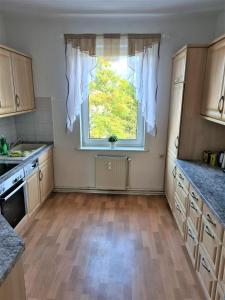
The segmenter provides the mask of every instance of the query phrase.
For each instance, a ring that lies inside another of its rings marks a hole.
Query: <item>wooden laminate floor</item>
[[[176,300],[202,300],[204,297],[198,283],[197,278],[192,268],[183,243],[164,197],[154,196],[136,196],[81,194],[72,193],[55,193],[49,199],[36,216],[28,231],[24,235],[26,246],[24,258],[26,287],[28,300]]]

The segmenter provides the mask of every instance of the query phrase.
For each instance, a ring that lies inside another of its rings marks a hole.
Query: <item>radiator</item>
[[[127,188],[129,175],[129,158],[126,156],[117,156],[101,155],[97,155],[95,159],[95,179],[96,187],[97,189],[110,190],[124,190]]]

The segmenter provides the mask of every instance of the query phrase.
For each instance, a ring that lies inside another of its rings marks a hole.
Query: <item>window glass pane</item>
[[[109,137],[111,135],[116,135],[120,139],[136,139],[137,131],[137,119],[138,105],[135,93],[135,89],[130,79],[131,75],[131,71],[128,66],[127,56],[121,56],[117,57],[98,57],[95,73],[95,77],[90,80],[89,85],[89,138],[94,139],[101,139]]]

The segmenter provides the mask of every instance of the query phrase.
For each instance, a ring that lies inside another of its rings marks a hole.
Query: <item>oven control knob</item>
[[[15,178],[13,181],[14,184],[18,182],[18,178]]]

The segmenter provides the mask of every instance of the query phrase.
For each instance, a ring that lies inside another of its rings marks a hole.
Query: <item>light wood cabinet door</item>
[[[222,246],[221,243],[213,230],[209,225],[207,221],[206,221],[204,217],[202,217],[202,223],[201,238],[201,242],[202,246],[206,252],[209,261],[212,267],[215,274],[218,274],[219,262],[221,251]]]
[[[224,74],[225,66],[225,38],[223,40],[210,47],[209,46],[207,61],[204,88],[201,113],[206,116],[210,117],[217,120],[221,120],[222,116],[223,108],[224,104],[224,100],[223,96],[224,96],[222,89],[223,89]]]
[[[10,52],[6,50],[0,48],[0,115],[12,113],[16,111],[15,98],[13,81],[12,68],[11,61]]]
[[[184,82],[185,78],[186,62],[187,52],[188,51],[184,50],[182,52],[175,56],[174,60],[173,61],[173,76],[172,74],[173,80],[171,81],[175,84],[179,83]]]
[[[168,152],[166,163],[165,176],[165,193],[170,207],[173,212],[174,208],[174,201],[175,203],[174,196],[175,189],[176,175],[176,170],[175,159],[172,154],[171,156]]]
[[[192,228],[192,227],[188,221],[187,223],[187,232],[185,241],[186,247],[192,262],[193,266],[195,267],[197,263],[198,245],[198,239],[196,235],[195,236],[195,232]]]
[[[15,90],[15,94],[17,110],[19,112],[23,111],[32,110],[35,108],[34,92],[33,85],[32,66],[32,62],[31,58],[21,55],[14,53],[11,54],[12,59],[13,73]]]
[[[223,247],[222,250],[220,261],[219,272],[218,281],[223,289],[224,291],[225,289],[225,247]]]
[[[31,176],[27,178],[27,188],[28,206],[28,210],[29,214],[33,212],[40,204],[40,190],[39,177],[39,173],[38,168]]]
[[[197,272],[201,283],[205,294],[208,300],[214,299],[215,295],[216,287],[216,281],[217,283],[216,277],[212,269],[202,248],[200,246],[199,248],[198,259],[197,268]]]
[[[180,129],[181,113],[182,109],[183,93],[184,85],[183,83],[179,83],[172,86],[171,97],[170,108],[170,112],[168,134],[168,148],[177,158],[179,143],[179,135]]]
[[[218,283],[217,284],[216,292],[215,299],[216,300],[224,300],[225,298],[225,294],[224,290],[220,287]]]
[[[53,188],[53,165],[52,158],[49,158],[39,166],[39,178],[40,182],[41,200],[42,202],[46,199],[51,192]]]
[[[175,201],[174,216],[179,229],[182,237],[183,239],[185,238],[186,228],[186,217],[182,209],[182,205],[176,195],[175,196]]]
[[[26,300],[26,294],[25,287],[24,274],[23,267],[22,258],[20,258],[7,277],[0,287],[0,299],[3,300]]]

